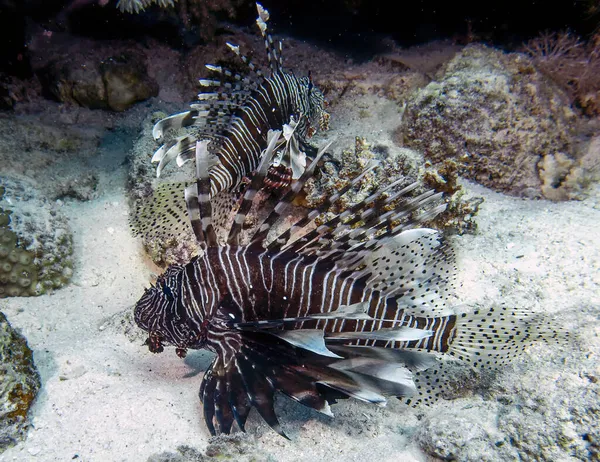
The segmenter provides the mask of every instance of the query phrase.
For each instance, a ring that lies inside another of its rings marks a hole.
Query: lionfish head
[[[171,265],[166,272],[157,279],[156,284],[145,290],[144,294],[137,303],[134,310],[134,318],[137,325],[142,329],[148,332],[149,336],[146,342],[151,352],[156,353],[162,352],[164,343],[175,345],[177,349],[177,354],[181,356],[185,354],[185,350],[193,343],[187,321],[182,314],[186,311],[183,309],[181,293],[181,280],[184,267],[180,265]]]

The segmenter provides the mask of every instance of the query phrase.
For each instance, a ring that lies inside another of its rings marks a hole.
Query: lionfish
[[[207,64],[207,68],[218,77],[210,79],[199,79],[199,83],[204,89],[189,110],[160,120],[153,128],[153,138],[165,141],[152,157],[152,162],[158,162],[157,178],[174,159],[179,167],[193,159],[197,140],[208,141],[207,148],[209,155],[207,162],[210,179],[209,193],[212,204],[214,225],[219,235],[225,232],[231,213],[239,204],[240,195],[258,166],[262,153],[267,145],[267,133],[272,129],[284,131],[263,184],[263,190],[282,191],[301,175],[306,166],[307,156],[312,157],[318,150],[307,141],[319,130],[327,128],[329,115],[324,109],[324,95],[313,83],[311,77],[298,77],[284,69],[281,42],[276,45],[267,30],[268,12],[257,2],[258,17],[256,21],[264,40],[269,70],[261,70],[241,53],[239,46],[227,43],[228,47],[239,59],[248,72],[243,75],[219,65]],[[160,242],[177,240],[185,231],[185,207],[180,192],[183,187],[186,195],[194,194],[195,182],[162,183],[147,197],[139,202],[131,219],[131,226],[135,234],[149,241],[155,239]],[[187,128],[187,133],[178,137],[164,136],[181,128]]]
[[[294,179],[298,179],[306,165],[306,152],[314,154],[317,150],[306,141],[320,128],[327,126],[328,115],[324,110],[324,95],[314,84],[310,76],[298,77],[283,68],[282,42],[275,46],[272,36],[267,32],[268,11],[257,3],[258,17],[256,21],[263,38],[268,59],[269,73],[263,72],[241,53],[239,46],[227,43],[229,48],[249,71],[245,76],[219,65],[207,64],[206,68],[215,74],[215,78],[199,80],[200,85],[207,89],[198,95],[198,101],[191,105],[191,110],[169,116],[158,122],[153,129],[153,135],[156,140],[161,140],[167,130],[193,126],[194,131],[166,142],[155,153],[151,161],[158,162],[157,177],[161,174],[164,167],[175,158],[179,166],[194,158],[195,146],[198,139],[209,140],[208,149],[211,154],[211,197],[222,191],[232,191],[256,169],[267,143],[267,134],[270,129],[281,130],[286,126],[286,132],[266,179],[266,186],[285,188]]]
[[[534,341],[555,338],[561,333],[514,309],[497,308],[456,315],[449,302],[456,272],[455,253],[438,231],[421,226],[444,209],[441,193],[430,191],[414,196],[417,183],[402,187],[402,179],[375,191],[359,203],[317,225],[313,223],[378,165],[370,164],[365,171],[277,236],[274,224],[287,217],[288,210],[328,148],[324,146],[245,243],[241,241],[242,226],[256,194],[264,182],[282,135],[280,131],[269,131],[267,147],[230,227],[226,244],[220,245],[215,233],[209,196],[208,141],[197,141],[195,151],[197,171],[196,194],[189,194],[186,199],[192,225],[203,252],[185,265],[171,265],[143,295],[134,308],[135,323],[148,333],[147,345],[152,353],[162,352],[165,345],[175,345],[177,355],[184,358],[188,349],[208,349],[216,355],[204,376],[199,393],[209,433],[230,433],[235,423],[243,432],[250,410],[254,408],[278,434],[286,437],[273,408],[276,391],[324,414],[332,415],[330,405],[340,398],[352,398],[383,405],[390,396],[429,402],[445,389],[439,373],[440,356],[451,356],[482,368],[504,364]]]

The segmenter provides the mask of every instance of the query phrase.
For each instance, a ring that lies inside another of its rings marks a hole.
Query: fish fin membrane
[[[229,350],[219,353],[203,379],[199,395],[203,405],[206,424],[212,435],[231,432],[234,421],[243,432],[247,417],[253,406],[261,416],[277,433],[287,438],[274,411],[275,392],[280,392],[308,407],[332,417],[330,405],[338,399],[351,397],[385,406],[388,396],[410,396],[417,392],[412,378],[414,372],[430,365],[431,358],[427,358],[425,353],[384,351],[380,348],[344,346],[330,346],[335,355],[322,355],[296,346],[268,332],[262,331],[238,331],[231,334],[238,336],[239,347],[233,353]]]
[[[147,241],[157,239],[163,240],[174,239],[178,240],[190,226],[183,192],[185,188],[191,184],[190,182],[172,182],[160,184],[149,197],[139,200],[130,218],[130,227],[135,235],[144,237]]]
[[[400,401],[412,407],[431,406],[441,399],[453,399],[472,390],[464,385],[476,382],[474,369],[465,367],[460,361],[438,361],[434,364],[415,372],[413,378],[417,391],[413,396],[407,397],[399,397]]]
[[[211,198],[213,225],[218,238],[219,242],[226,242],[233,216],[235,215],[239,207],[240,192],[223,190],[220,191]]]
[[[384,240],[379,248],[365,256],[362,262],[372,274],[367,283],[370,287],[383,293],[386,297],[395,299],[399,307],[412,315],[437,317],[453,314],[453,310],[446,302],[447,296],[453,293],[456,274],[455,252],[436,230],[425,228],[418,228],[404,231],[397,235]]]
[[[484,370],[496,371],[522,355],[527,347],[540,342],[548,344],[563,344],[568,342],[570,338],[569,332],[555,327],[553,322],[545,316],[501,306],[458,315],[447,354],[447,360],[439,361],[435,364],[425,363],[425,367],[416,370],[413,379],[418,392],[413,396],[400,399],[412,407],[432,405],[440,399],[452,399],[466,391],[465,383],[473,383],[477,374]],[[333,352],[340,354],[335,348],[331,348]]]
[[[170,182],[160,184],[149,197],[139,200],[129,220],[130,227],[134,235],[142,237],[148,242],[155,240],[165,241],[170,240],[179,241],[186,234],[186,230],[191,230],[184,194],[184,189],[195,183],[191,182]],[[225,191],[221,191],[211,198],[213,225],[221,242],[226,239],[232,212],[236,211],[238,204],[239,193]]]
[[[503,366],[522,355],[526,347],[541,342],[548,344],[565,343],[569,338],[569,332],[556,327],[549,317],[503,306],[457,315],[455,328],[451,334],[450,345],[448,353],[458,359],[477,367],[495,368]]]

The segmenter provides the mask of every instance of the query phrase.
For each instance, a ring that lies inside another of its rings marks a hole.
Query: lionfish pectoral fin
[[[342,356],[337,355],[327,348],[325,342],[324,333],[322,330],[312,329],[296,329],[294,330],[283,330],[269,331],[269,333],[283,340],[292,345],[314,353],[318,355],[335,358],[342,358]]]
[[[244,330],[235,332],[240,339],[238,351],[225,357],[219,353],[205,376],[200,391],[207,426],[212,435],[218,432],[229,433],[234,421],[243,432],[249,411],[253,406],[265,421],[279,434],[287,438],[277,418],[274,408],[275,393],[280,392],[300,403],[327,416],[332,416],[330,404],[341,398],[352,397],[384,406],[387,401],[386,396],[408,396],[413,394],[412,366],[423,362],[412,357],[385,355],[377,350],[332,346],[336,353],[332,353],[324,343],[322,331],[315,330],[316,334],[301,331],[299,336],[287,335],[275,335],[271,332],[256,330]]]
[[[163,119],[157,122],[154,126],[152,132],[153,137],[155,140],[159,140],[163,137],[165,132],[171,129],[177,129],[188,126],[192,125],[194,120],[192,111],[185,111],[185,112],[174,114]]]
[[[263,153],[259,164],[257,170],[244,194],[242,202],[233,220],[227,240],[228,245],[238,245],[241,232],[247,215],[253,203],[255,197],[258,191],[262,186],[270,164],[275,152],[275,148],[281,133],[280,131],[269,130],[267,135],[268,141],[268,145]]]
[[[163,146],[156,151],[153,157],[153,161],[158,161],[159,163],[157,170],[157,178],[160,176],[165,167],[175,159],[177,160],[178,167],[182,165],[179,160],[180,156],[185,155],[191,151],[193,152],[195,148],[195,139],[189,135],[185,135],[174,139],[169,143],[164,145],[164,152],[160,157],[159,154],[163,148]]]
[[[237,329],[257,329],[264,330],[282,326],[288,323],[297,323],[306,321],[317,320],[345,319],[350,320],[370,320],[374,319],[367,313],[370,304],[366,302],[361,302],[351,305],[342,305],[337,309],[329,312],[308,314],[304,316],[245,322],[235,322],[230,325]],[[269,333],[276,335],[285,340],[284,336],[290,331],[269,331]],[[322,336],[324,332],[314,329],[306,329],[307,335],[309,331],[315,333],[309,335]]]
[[[273,164],[276,165],[282,164],[292,170],[292,179],[297,180],[301,177],[305,170],[307,165],[305,152],[300,149],[299,138],[296,132],[296,128],[299,123],[292,118],[288,124],[284,124],[283,129],[283,137],[285,141],[285,145],[280,154]]]
[[[276,415],[274,408],[274,396],[276,389],[276,384],[273,383],[272,377],[264,377],[262,373],[263,371],[248,360],[241,360],[238,362],[241,373],[241,377],[246,388],[252,406],[256,408],[260,415],[271,428],[280,435],[287,439],[289,439],[283,430]]]
[[[382,328],[378,330],[362,332],[357,331],[328,333],[326,339],[327,340],[354,340],[358,339],[363,340],[390,341],[418,341],[432,336],[434,332],[430,330],[402,326],[397,328]]]
[[[368,302],[361,302],[350,305],[343,305],[334,311],[315,314],[310,316],[311,319],[346,319],[350,320],[355,319],[368,320],[373,318],[368,313],[370,305]]]
[[[291,388],[287,388],[281,384],[287,373],[279,363],[266,352],[261,352],[259,347],[251,343],[243,344],[239,352],[233,356],[225,358],[218,354],[210,368],[206,373],[202,383],[199,395],[203,405],[205,422],[211,434],[222,433],[230,433],[234,420],[240,429],[244,432],[247,418],[253,406],[269,426],[283,437],[288,438],[282,429],[274,410],[274,396],[276,391],[291,392]],[[293,386],[302,386],[300,381]]]
[[[345,357],[371,357],[391,363],[401,363],[413,372],[419,372],[430,368],[439,362],[438,357],[439,356],[436,352],[416,351],[408,349],[394,349],[382,347],[373,347],[352,345],[350,346],[330,346],[331,350]]]
[[[180,149],[176,157],[176,163],[178,167],[182,167],[184,165],[188,162],[196,158],[196,140],[190,138],[189,143],[182,149]],[[212,152],[207,149],[207,152],[205,164],[207,171],[211,169],[220,164],[220,159]],[[209,143],[203,140],[208,145]]]
[[[244,424],[251,408],[244,389],[239,387],[239,383],[235,381],[240,379],[234,375],[235,363],[226,367],[221,356],[217,356],[205,374],[200,388],[199,397],[203,405],[204,418],[209,432],[214,436],[217,432],[229,434],[235,420],[243,432]]]

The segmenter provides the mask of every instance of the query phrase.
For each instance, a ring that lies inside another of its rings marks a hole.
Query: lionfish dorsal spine
[[[308,180],[313,176],[316,168],[324,155],[333,142],[331,141],[323,146],[308,166],[302,175],[281,198],[278,203],[263,222],[256,230],[251,239],[252,243],[263,243],[266,239],[270,229],[273,226],[299,194]],[[287,241],[292,233],[300,228],[294,224],[290,229],[273,241],[273,243],[278,242]],[[271,250],[275,249],[272,246]]]
[[[268,61],[272,74],[277,73],[280,69],[280,61],[274,46],[272,36],[267,31],[267,22],[269,19],[269,13],[260,3],[256,3],[258,13],[258,17],[256,21],[264,41]]]
[[[227,240],[227,245],[239,245],[239,238],[247,214],[252,206],[255,196],[262,186],[268,169],[273,157],[275,148],[279,140],[281,133],[280,131],[270,131],[269,136],[270,140],[265,152],[262,156],[259,166],[244,194],[242,201],[231,225],[230,231]]]
[[[190,185],[185,188],[185,200],[191,225],[197,240],[200,244],[212,247],[217,245],[217,239],[212,220],[212,208],[210,200],[210,179],[209,174],[210,156],[207,146],[209,142],[206,140],[201,141],[196,141],[195,158],[196,156],[196,174],[197,178],[196,182]]]

